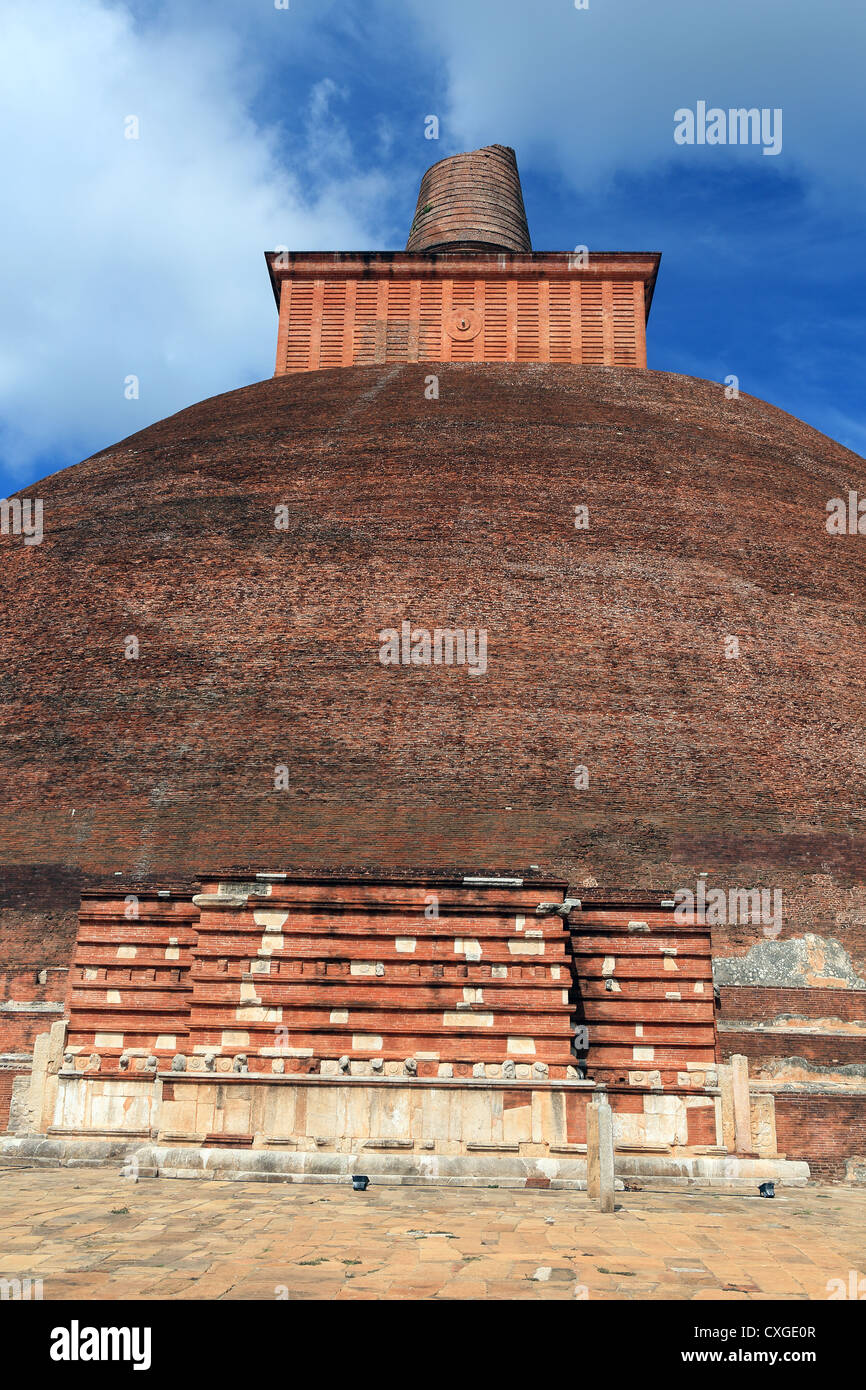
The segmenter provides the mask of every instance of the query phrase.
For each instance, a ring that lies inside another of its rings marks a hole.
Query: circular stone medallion
[[[446,331],[451,338],[457,340],[470,340],[476,337],[481,330],[482,320],[480,312],[472,308],[462,308],[452,310],[446,319],[445,325]]]

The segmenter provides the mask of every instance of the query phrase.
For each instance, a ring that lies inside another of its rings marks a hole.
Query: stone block
[[[772,1093],[758,1092],[750,1096],[750,1126],[754,1151],[762,1158],[773,1158],[777,1153],[777,1142],[775,1112],[775,1098]]]

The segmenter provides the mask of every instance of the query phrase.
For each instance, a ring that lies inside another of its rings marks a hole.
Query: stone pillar
[[[20,1133],[45,1133],[53,1122],[58,1089],[57,1075],[61,1067],[66,1038],[67,1024],[65,1020],[58,1020],[51,1025],[50,1032],[38,1035],[34,1042],[33,1057],[26,1100],[22,1094],[19,1100],[17,1123]]]
[[[26,1121],[34,1133],[43,1132],[43,1112],[45,1108],[45,1088],[49,1051],[50,1034],[46,1032],[37,1036],[34,1043],[27,1108],[27,1117]]]
[[[612,1114],[607,1095],[601,1095],[587,1105],[587,1189],[590,1200],[598,1200],[600,1212],[608,1213],[613,1212],[615,1208],[614,1194],[615,1182]]]
[[[735,1153],[735,1134],[733,1080],[732,1067],[728,1064],[718,1066],[718,1082],[720,1094],[718,1098],[720,1115],[717,1119],[717,1143],[728,1153]]]
[[[587,1193],[590,1200],[597,1200],[599,1193],[598,1144],[598,1125],[597,1102],[593,1100],[586,1105],[586,1153],[587,1175]]]
[[[749,1154],[753,1152],[751,1129],[748,1064],[748,1058],[740,1053],[731,1057],[734,1125],[736,1153]]]
[[[49,1070],[56,1073],[61,1069],[64,1054],[68,1026],[67,1021],[63,1019],[52,1023],[49,1034],[48,1063]]]
[[[67,1032],[67,1020],[57,1020],[50,1027],[44,1082],[42,1115],[40,1127],[41,1132],[45,1133],[54,1122],[58,1090],[58,1074],[62,1066]]]

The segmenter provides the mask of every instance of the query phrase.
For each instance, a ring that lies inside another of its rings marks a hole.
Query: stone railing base
[[[367,1174],[373,1184],[427,1185],[585,1190],[587,1185],[586,1157],[540,1158],[507,1154],[428,1155],[362,1149],[349,1153],[331,1153],[181,1146],[173,1147],[111,1139],[31,1136],[0,1138],[0,1167],[115,1167],[129,1178],[166,1177],[237,1181],[347,1183],[355,1172]],[[631,1153],[615,1155],[616,1190],[665,1190],[677,1187],[704,1187],[757,1195],[757,1184],[771,1180],[783,1187],[805,1187],[810,1177],[806,1162],[726,1156],[669,1156]]]

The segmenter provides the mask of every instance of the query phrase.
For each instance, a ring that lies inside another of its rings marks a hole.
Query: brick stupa
[[[644,334],[658,254],[532,251],[513,151],[495,146],[439,162],[424,175],[406,252],[269,254],[280,323],[275,377],[195,405],[38,484],[47,522],[38,549],[6,543],[0,585],[3,624],[0,944],[4,971],[0,1071],[17,1154],[133,1153],[144,1170],[345,1177],[357,1163],[383,1180],[581,1184],[587,1101],[605,1087],[613,1109],[618,1171],[631,1182],[801,1180],[807,1170],[842,1179],[865,1149],[863,787],[851,740],[865,704],[861,549],[825,533],[825,499],[864,483],[862,461],[792,417],[713,382],[646,370]],[[781,929],[674,913],[674,892],[697,885],[783,894]],[[486,667],[379,660],[383,631],[405,629],[424,653],[419,631],[486,632]],[[726,659],[727,635],[737,634],[740,659]]]

